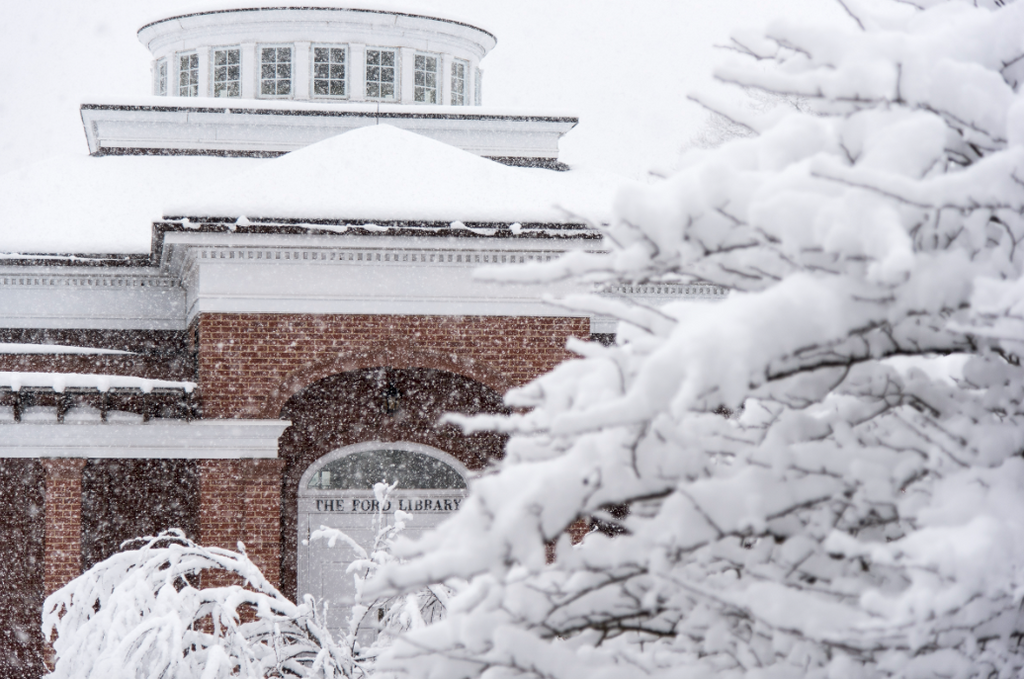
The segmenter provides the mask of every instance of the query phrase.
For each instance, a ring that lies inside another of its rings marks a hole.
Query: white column
[[[365,101],[365,77],[366,69],[365,62],[366,44],[360,44],[350,43],[349,48],[347,69],[349,99],[352,101]]]
[[[311,73],[312,69],[311,62],[311,42],[295,42],[293,48],[292,81],[293,98],[300,100],[309,100],[311,96]]]
[[[451,91],[453,56],[445,52],[441,58],[439,77],[439,103],[446,106],[451,105]]]
[[[399,90],[400,94],[400,103],[406,104],[413,103],[414,97],[414,62],[415,50],[407,47],[400,48],[399,70],[400,86]]]
[[[259,63],[257,58],[256,47],[256,43],[241,43],[240,48],[241,86],[241,97],[245,99],[252,99],[256,98],[259,74]]]
[[[196,50],[198,57],[198,97],[212,97],[212,74],[211,51],[209,47],[201,47]]]

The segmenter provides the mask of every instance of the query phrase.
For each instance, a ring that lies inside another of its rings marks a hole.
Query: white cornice
[[[4,266],[0,268],[0,327],[13,328],[150,329],[184,329],[185,293],[177,277],[154,269],[115,268],[106,270],[95,267],[34,266],[30,267]]]
[[[498,283],[475,277],[475,270],[483,266],[548,262],[571,250],[599,251],[601,243],[584,230],[553,230],[562,237],[468,237],[392,235],[385,230],[379,235],[230,232],[185,230],[165,232],[159,263],[151,269],[96,270],[79,267],[0,267],[0,323],[5,327],[57,328],[182,329],[201,313],[381,314],[410,315],[547,316],[580,315],[542,301],[546,295],[557,296],[596,291],[593,286],[565,281],[543,285]],[[596,292],[656,306],[675,299],[723,300],[724,289],[698,284],[607,285]],[[599,316],[591,318],[593,332],[614,332],[615,322]]]
[[[155,421],[139,424],[0,424],[0,458],[113,458],[220,459],[276,458],[279,437],[291,423],[284,420],[201,420],[192,422],[176,421]]]
[[[167,97],[151,97],[137,103],[83,104],[81,113],[90,152],[95,155],[114,154],[149,154],[280,155],[355,129],[381,122],[422,135],[481,156],[557,161],[559,138],[576,125],[576,118],[512,115],[491,115],[473,107],[382,106],[379,111],[369,104],[338,104],[334,105],[197,98],[193,100]]]

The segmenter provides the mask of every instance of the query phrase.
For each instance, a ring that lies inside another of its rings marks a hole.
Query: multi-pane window
[[[236,48],[228,49],[214,49],[213,54],[213,97],[241,97],[240,58],[240,49]]]
[[[376,49],[366,49],[366,97],[372,99],[394,99],[396,94],[396,52],[392,50]]]
[[[198,91],[199,59],[196,53],[178,55],[179,61],[179,71],[178,96],[185,97],[198,97]]]
[[[344,47],[338,47],[314,46],[313,51],[313,96],[342,97],[347,96],[346,81],[346,51]]]
[[[466,91],[467,87],[468,64],[460,60],[456,60],[452,63],[451,76],[451,104],[455,106],[462,106],[467,105]]]
[[[292,91],[292,47],[260,47],[261,68],[260,85],[260,96],[277,97],[291,96]]]
[[[482,72],[480,69],[476,69],[475,74],[475,85],[473,89],[474,104],[478,106],[482,105]]]
[[[438,87],[437,70],[438,58],[434,56],[418,54],[414,57],[414,102],[433,104],[438,103]]]
[[[163,96],[167,96],[168,78],[168,65],[166,59],[160,59],[156,61],[154,72],[154,91],[156,95]]]

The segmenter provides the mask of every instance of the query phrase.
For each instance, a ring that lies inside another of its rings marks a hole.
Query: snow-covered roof
[[[399,14],[434,19],[467,25],[472,25],[466,18],[446,11],[429,2],[397,2],[390,0],[303,0],[299,2],[289,2],[285,0],[210,0],[178,6],[173,12],[162,11],[151,15],[145,23],[146,26],[178,17],[229,11],[264,9],[311,9],[350,10]],[[491,32],[476,26],[471,26],[485,32]]]
[[[71,155],[52,158],[0,176],[0,253],[150,253],[153,223],[165,216],[247,217],[280,219],[454,222],[580,222],[582,217],[600,221],[608,216],[619,178],[582,171],[563,172],[506,166],[428,138],[382,124],[360,128],[273,159],[224,158],[195,156],[140,156],[96,157]]]
[[[437,222],[578,222],[583,217],[602,220],[609,212],[617,181],[610,177],[577,171],[564,172],[507,166],[425,137],[384,124],[353,130],[257,165],[212,184],[199,194],[182,194],[165,205],[166,216],[238,217],[313,220],[417,220]]]
[[[151,245],[153,222],[163,216],[162,206],[174,196],[190,195],[224,175],[236,173],[256,162],[249,159],[205,157],[93,157],[82,155],[68,155],[51,158],[0,176],[0,253],[149,253]]]

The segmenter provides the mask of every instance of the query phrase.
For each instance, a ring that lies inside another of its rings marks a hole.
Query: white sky
[[[703,122],[705,114],[685,96],[709,83],[717,44],[724,44],[733,28],[757,26],[779,15],[844,20],[832,0],[505,0],[405,0],[409,10],[429,13],[432,7],[479,25],[497,35],[499,44],[484,62],[484,104],[492,106],[567,110],[580,116],[580,125],[562,140],[562,161],[640,177],[650,168],[669,167]],[[8,59],[0,74],[0,174],[54,154],[87,152],[78,104],[96,97],[144,95],[150,94],[149,53],[136,39],[137,28],[152,18],[196,8],[194,0],[36,0],[0,2],[0,32]],[[367,3],[354,0],[338,4],[364,7]]]

